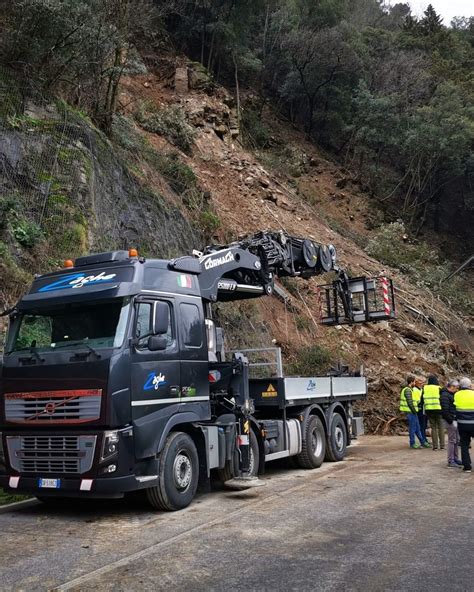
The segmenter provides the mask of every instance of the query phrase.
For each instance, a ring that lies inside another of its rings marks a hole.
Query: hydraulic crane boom
[[[273,294],[275,277],[301,277],[305,279],[333,271],[338,275],[332,284],[320,287],[320,307],[321,319],[324,324],[337,324],[375,321],[393,318],[395,314],[393,289],[390,281],[385,278],[369,279],[364,277],[350,278],[344,270],[338,267],[336,249],[332,244],[324,245],[308,239],[291,236],[282,231],[262,231],[226,245],[212,245],[205,247],[202,252],[195,251],[193,260],[194,272],[198,274],[202,297],[209,302],[231,301]],[[179,269],[182,262],[185,258],[172,261],[171,266]]]

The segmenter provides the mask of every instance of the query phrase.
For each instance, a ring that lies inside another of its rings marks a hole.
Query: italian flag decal
[[[182,288],[191,288],[192,286],[192,279],[190,275],[189,275],[182,274],[178,276],[177,281],[178,285]]]

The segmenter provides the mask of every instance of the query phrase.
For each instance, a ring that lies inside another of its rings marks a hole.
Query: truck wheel
[[[250,430],[250,476],[257,476],[259,467],[259,448],[257,438],[253,430]],[[235,449],[233,461],[227,461],[224,468],[218,471],[219,479],[223,482],[229,481],[231,479],[238,473],[238,466],[239,462],[237,449]]]
[[[302,444],[302,450],[300,454],[296,456],[296,460],[301,468],[310,469],[319,468],[324,460],[326,448],[326,436],[323,424],[320,418],[315,415],[310,415],[305,422],[303,443]]]
[[[195,445],[190,436],[182,432],[173,432],[168,437],[163,450],[160,455],[159,484],[146,490],[148,500],[154,509],[172,511],[183,509],[189,505],[194,497],[198,485],[199,469],[198,454]]]
[[[346,454],[347,440],[347,428],[343,417],[338,413],[334,413],[331,419],[328,440],[328,445],[326,451],[326,460],[336,462],[343,460]]]

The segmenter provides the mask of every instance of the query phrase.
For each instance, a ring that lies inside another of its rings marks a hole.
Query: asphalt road
[[[405,438],[364,437],[343,463],[326,463],[318,471],[305,471],[275,466],[266,476],[266,487],[246,492],[217,491],[200,497],[186,510],[175,513],[154,513],[135,503],[118,502],[53,509],[40,505],[0,514],[0,590],[44,590],[106,591],[155,590],[273,591],[277,590],[348,591],[472,591],[474,520],[473,515],[474,475],[446,467],[444,451],[409,450]]]

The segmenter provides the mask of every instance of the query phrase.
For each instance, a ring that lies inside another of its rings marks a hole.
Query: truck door
[[[131,356],[132,360],[132,402],[132,418],[135,420],[149,414],[154,413],[159,423],[165,423],[170,416],[179,411],[180,397],[180,366],[178,340],[176,331],[175,304],[173,299],[157,299],[147,298],[136,301],[135,306],[134,336]],[[157,302],[165,302],[168,307],[168,332],[162,336],[166,339],[166,348],[158,351],[149,351],[148,342],[152,329],[154,316]]]
[[[201,420],[210,419],[209,382],[209,364],[207,342],[204,318],[201,301],[197,299],[188,300],[182,299],[179,303],[178,317],[179,321],[179,337],[181,344],[181,400],[182,404],[180,412],[194,412]]]

